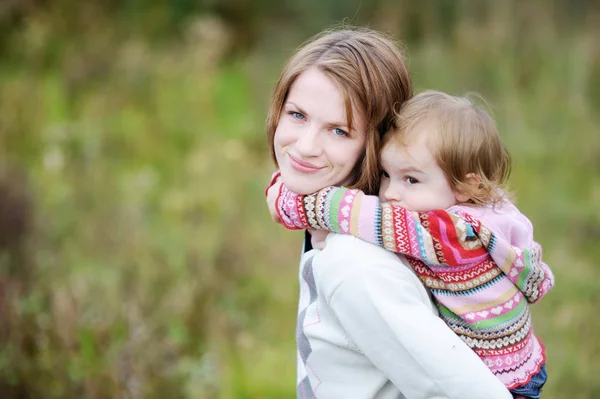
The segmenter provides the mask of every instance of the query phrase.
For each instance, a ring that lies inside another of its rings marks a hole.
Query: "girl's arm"
[[[391,251],[416,258],[431,266],[443,267],[452,266],[462,267],[477,266],[490,257],[502,271],[523,293],[529,302],[536,302],[553,286],[554,278],[549,268],[541,261],[541,247],[536,243],[530,248],[517,248],[501,237],[494,234],[477,220],[466,214],[451,213],[442,209],[429,212],[411,212],[402,207],[383,203],[375,196],[367,196],[363,192],[339,187],[329,187],[309,195],[297,195],[282,185],[276,203],[276,209],[284,226],[289,229],[299,229],[312,228],[353,235]]]

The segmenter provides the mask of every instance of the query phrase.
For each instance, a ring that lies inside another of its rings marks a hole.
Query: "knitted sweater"
[[[377,197],[364,195],[361,191],[330,187],[313,194],[304,196],[293,193],[282,186],[277,205],[282,224],[289,229],[312,228],[353,235],[397,253],[407,255],[411,265],[425,286],[429,288],[436,301],[441,316],[449,326],[484,362],[509,390],[527,383],[545,361],[545,349],[534,335],[528,303],[536,302],[553,286],[554,278],[549,268],[541,259],[541,247],[533,241],[531,224],[511,203],[504,203],[500,209],[467,207],[456,207],[428,212],[411,212],[402,207],[381,203]],[[516,221],[526,228],[514,228],[516,235],[498,226],[517,226]],[[516,222],[506,224],[506,219]]]

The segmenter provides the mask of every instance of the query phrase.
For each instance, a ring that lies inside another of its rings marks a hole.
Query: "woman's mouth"
[[[290,164],[293,169],[299,172],[304,173],[314,173],[324,168],[313,164],[309,162],[307,162],[295,157],[288,153],[290,160]]]

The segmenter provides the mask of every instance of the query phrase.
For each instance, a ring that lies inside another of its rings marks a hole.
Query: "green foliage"
[[[295,396],[295,352],[294,333],[297,293],[297,261],[301,236],[271,223],[262,195],[272,168],[263,127],[269,96],[282,62],[302,40],[331,21],[367,22],[406,40],[412,73],[417,89],[434,88],[454,93],[479,92],[489,101],[515,163],[511,183],[521,209],[532,219],[546,259],[557,275],[557,287],[533,310],[537,332],[547,346],[549,379],[544,398],[591,398],[600,396],[598,322],[594,315],[600,303],[598,285],[600,174],[599,98],[600,64],[593,13],[553,3],[538,2],[367,2],[359,11],[332,3],[321,11],[310,2],[300,11],[298,5],[270,6],[265,2],[172,2],[160,4],[143,0],[74,6],[66,0],[50,4],[31,0],[28,8],[11,8],[15,21],[0,18],[5,55],[0,62],[0,310],[0,390],[9,397],[62,398],[149,397],[164,398],[282,398]],[[236,6],[252,10],[238,27]]]

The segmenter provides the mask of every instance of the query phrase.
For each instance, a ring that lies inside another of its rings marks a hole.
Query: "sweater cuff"
[[[281,172],[278,170],[272,174],[271,179],[265,190],[265,198],[268,194],[268,191],[277,181],[280,177],[281,176]]]
[[[276,210],[280,218],[281,224],[286,228],[292,230],[298,230],[307,228],[306,217],[303,217],[303,196],[296,194],[289,190],[282,184],[280,188],[276,202]]]

